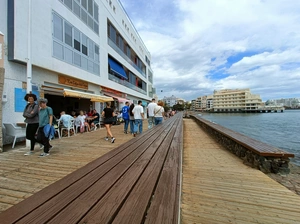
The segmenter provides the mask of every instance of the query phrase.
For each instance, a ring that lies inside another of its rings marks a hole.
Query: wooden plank
[[[158,179],[170,145],[173,140],[173,136],[178,127],[175,123],[165,140],[163,144],[159,146],[157,153],[154,156],[152,161],[149,165],[145,170],[137,184],[136,184],[128,197],[122,206],[120,210],[114,219],[112,223],[124,223],[122,224],[129,223],[127,224],[136,223],[143,223],[143,220],[152,195]]]
[[[147,213],[145,223],[176,223],[178,216],[178,211],[179,207],[174,206],[178,204],[176,200],[179,200],[179,195],[176,195],[178,185],[178,173],[179,159],[182,148],[179,139],[182,133],[182,121],[181,119],[178,128],[179,130],[175,134],[174,139],[170,147],[164,167],[162,171],[161,176],[158,182],[157,188],[155,190],[151,204]]]

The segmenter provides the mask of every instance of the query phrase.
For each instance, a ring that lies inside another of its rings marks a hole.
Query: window
[[[83,33],[82,36],[82,53],[87,56],[88,54],[87,42],[87,38]]]
[[[61,2],[77,16],[87,25],[96,33],[99,34],[99,7],[95,2],[95,0],[60,0],[60,2]]]
[[[99,75],[100,67],[99,62],[99,46],[95,44],[95,43],[79,30],[73,26],[68,22],[58,15],[57,13],[53,12],[53,21],[52,19],[53,27],[53,57],[77,66],[85,70],[95,74]]]
[[[55,14],[53,15],[54,31],[53,29],[54,34],[53,34],[55,38],[56,38],[61,41],[63,41],[63,22],[62,18],[61,18]]]
[[[65,23],[65,43],[72,47],[72,38],[73,40],[72,35],[72,26],[66,22]]]
[[[81,51],[80,48],[80,32],[76,29],[74,27],[74,47],[77,51]]]

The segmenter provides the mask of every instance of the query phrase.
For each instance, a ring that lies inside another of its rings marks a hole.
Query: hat
[[[24,97],[24,100],[28,101],[29,96],[30,97],[34,97],[33,98],[35,102],[37,100],[37,96],[36,95],[31,93],[27,93]]]
[[[45,98],[41,98],[37,101],[40,103],[42,102],[43,103],[47,103],[49,101]]]

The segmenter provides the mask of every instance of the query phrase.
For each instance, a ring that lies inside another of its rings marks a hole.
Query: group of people
[[[24,155],[29,155],[33,154],[36,141],[41,144],[44,152],[40,154],[40,157],[48,156],[49,152],[52,148],[49,141],[54,136],[55,132],[53,125],[54,121],[55,121],[52,108],[47,106],[48,100],[44,98],[40,98],[37,102],[37,98],[35,94],[30,93],[25,95],[24,99],[28,102],[24,110],[23,115],[27,124],[26,129],[26,137],[30,142],[30,151]],[[129,102],[126,102],[125,105],[122,109],[122,116],[124,123],[124,133],[127,134],[130,125],[130,132],[134,137],[138,134],[143,132],[144,111],[141,99],[136,106],[132,103],[129,107]],[[80,122],[80,129],[82,133],[86,127],[88,131],[96,127],[100,120],[100,114],[94,109],[90,117],[81,110],[78,116],[74,115],[73,116],[66,114],[64,110],[60,114],[60,128],[64,127],[68,127],[69,121],[76,116],[76,120]],[[148,118],[148,129],[152,128],[155,125],[162,123],[165,113],[162,100],[156,104],[154,98],[147,108]],[[111,106],[111,102],[107,102],[106,105],[101,114],[106,131],[106,135],[105,140],[110,140],[113,144],[115,141],[111,129],[112,125],[115,121],[116,114]]]
[[[26,131],[26,138],[30,140],[30,151],[24,155],[31,155],[34,151],[34,147],[36,142],[40,143],[43,147],[44,152],[40,154],[40,157],[48,156],[49,152],[52,148],[49,142],[49,138],[54,135],[55,131],[53,127],[53,112],[52,108],[47,106],[47,99],[41,97],[38,101],[38,104],[36,103],[37,99],[36,94],[26,94],[24,98],[28,103],[24,109],[23,115],[27,124]]]
[[[127,134],[128,132],[128,126],[130,126],[130,133],[135,137],[139,131],[140,135],[141,134],[143,130],[144,111],[141,100],[139,100],[137,105],[136,106],[132,103],[129,107],[129,102],[126,102],[124,107],[122,109],[122,116],[124,123],[124,133]],[[164,110],[163,103],[164,102],[160,101],[156,104],[154,99],[152,99],[151,103],[147,106],[148,120],[148,129],[150,129],[155,125],[162,123],[165,111]]]

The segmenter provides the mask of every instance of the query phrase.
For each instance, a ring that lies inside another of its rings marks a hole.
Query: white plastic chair
[[[59,119],[56,125],[54,125],[55,131],[58,135],[59,138],[61,138],[60,132],[59,129],[60,124],[60,120]]]
[[[16,124],[10,123],[3,123],[5,127],[6,131],[6,135],[11,136],[15,137],[14,138],[13,145],[12,143],[12,148],[16,147],[15,146],[16,140],[19,138],[25,138],[26,136],[26,127],[24,127],[16,126]]]
[[[68,132],[68,137],[70,137],[70,131],[73,130],[74,135],[76,135],[75,130],[75,124],[74,126],[75,119],[73,118],[71,119],[70,119],[68,123],[68,127],[62,127],[61,130],[61,136],[63,136],[62,133],[63,135],[63,130],[67,130]]]

